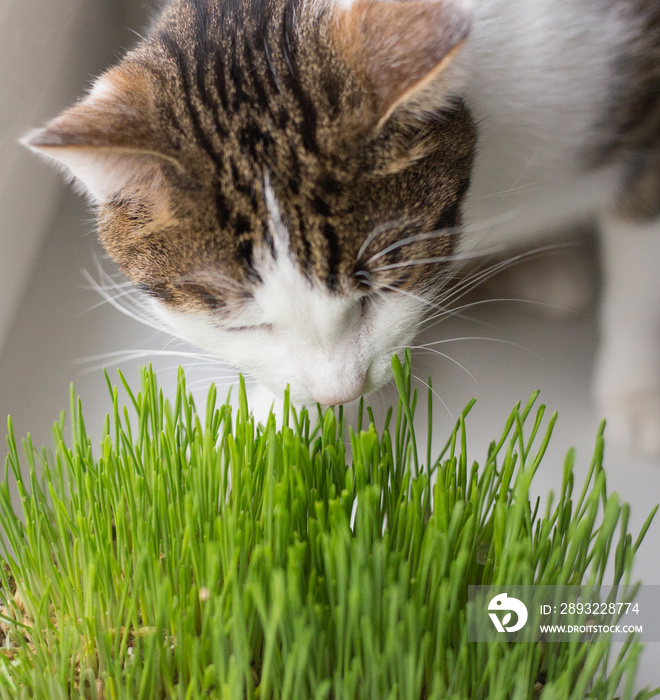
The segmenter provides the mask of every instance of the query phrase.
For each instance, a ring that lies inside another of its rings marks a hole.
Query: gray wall
[[[148,3],[125,0],[0,0],[0,354],[4,346],[22,297],[28,285],[38,254],[64,190],[62,178],[19,145],[16,140],[29,129],[38,126],[67,106],[85,91],[92,77],[114,60],[120,53],[119,47],[130,48],[138,40],[128,27],[139,29],[143,26]]]

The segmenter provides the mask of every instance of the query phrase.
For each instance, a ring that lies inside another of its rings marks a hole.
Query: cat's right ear
[[[376,98],[377,116],[381,125],[399,107],[424,110],[435,100],[442,100],[443,94],[451,92],[452,84],[439,89],[438,82],[444,77],[468,35],[472,24],[471,0],[354,0],[348,4],[341,5],[334,11],[337,44],[346,62],[367,84]]]
[[[147,77],[136,68],[124,65],[112,69],[98,79],[87,96],[43,127],[28,134],[22,141],[25,146],[62,166],[82,184],[86,192],[98,203],[107,202],[129,185],[149,184],[152,188],[160,179],[160,167],[165,160],[177,162],[159,147],[157,136],[152,125],[156,123],[152,93]]]

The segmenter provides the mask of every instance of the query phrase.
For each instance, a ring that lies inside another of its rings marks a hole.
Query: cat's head
[[[173,0],[145,42],[97,81],[87,97],[26,139],[30,147],[64,164],[98,204],[98,233],[107,251],[179,334],[245,371],[277,392],[289,384],[294,401],[331,404],[349,401],[388,380],[391,353],[410,343],[448,273],[457,238],[462,200],[468,186],[475,144],[475,130],[466,108],[455,96],[461,75],[453,60],[470,30],[469,10],[458,0],[319,2],[315,0]]]

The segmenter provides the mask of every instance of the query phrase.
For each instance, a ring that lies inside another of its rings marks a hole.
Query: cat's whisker
[[[504,339],[485,336],[465,336],[461,337],[453,337],[427,343],[422,343],[421,345],[415,346],[419,349],[427,349],[433,346],[455,342],[466,341],[486,341],[506,345],[528,353],[538,359],[542,359],[542,356],[529,348],[520,344],[510,341]]]
[[[502,197],[513,194],[532,191],[540,189],[542,183],[536,182],[526,183],[522,185],[519,184],[527,173],[539,154],[537,149],[530,157],[511,186],[505,190],[503,190],[488,194],[483,196],[482,199],[488,199]]]
[[[454,416],[446,403],[432,386],[427,382],[423,380],[418,376],[412,373],[411,372],[411,377],[415,379],[421,383],[425,387],[430,390],[435,397],[442,405],[450,417],[453,422]]]
[[[103,267],[97,256],[94,261],[100,281],[94,279],[86,269],[81,272],[88,282],[91,289],[95,290],[101,297],[102,301],[92,307],[92,310],[105,303],[109,304],[126,315],[160,333],[165,333],[175,340],[181,339],[174,330],[162,323],[151,311],[151,305],[145,295],[141,292],[130,282],[117,282]],[[216,270],[208,269],[193,275],[181,275],[176,281],[190,281],[194,282],[207,281],[219,287],[231,288],[235,291],[242,293],[245,289],[238,282]],[[228,300],[225,305],[226,310],[241,309],[244,302],[232,300]],[[122,288],[126,286],[127,290]]]
[[[214,384],[218,390],[234,386],[238,383],[238,374],[231,380],[228,381],[226,377],[219,376],[215,378],[211,377],[194,381],[187,384],[187,388],[193,391],[202,387],[210,386],[210,384]],[[255,381],[247,376],[244,376],[246,386],[252,385]],[[223,381],[217,381],[218,379]]]
[[[474,376],[466,367],[454,358],[447,354],[426,345],[417,345],[413,346],[407,346],[412,350],[424,351],[429,352],[444,358],[456,365],[470,377],[479,388],[480,386],[478,380]]]
[[[155,356],[166,356],[169,354],[151,350],[137,351],[118,352],[116,357],[110,357],[102,355],[74,360],[71,364],[78,365],[84,365],[98,360],[102,360],[96,364],[91,364],[80,371],[84,374],[95,372],[112,367],[116,367],[123,363],[142,360],[149,361]],[[186,370],[194,368],[203,367],[208,368],[217,366],[217,364],[205,359],[197,362],[186,362],[185,366]],[[159,371],[168,371],[179,367],[182,363],[176,363],[178,364],[159,368]],[[178,353],[171,353],[175,357]],[[116,353],[109,353],[110,356]],[[228,376],[230,376],[228,367]]]
[[[441,309],[442,307],[428,299],[425,298],[420,295],[415,294],[407,290],[401,289],[391,285],[380,285],[381,289],[385,289],[393,292],[398,293],[413,299],[423,304],[430,306],[435,309]]]
[[[363,277],[363,283],[370,288],[380,297],[384,299],[386,294],[382,291],[383,285],[377,285],[372,281],[370,273],[366,271],[359,271],[355,273],[356,278],[358,276]]]
[[[164,332],[163,326],[154,319],[147,316],[144,308],[132,309],[125,305],[119,303],[115,297],[101,286],[97,284],[91,275],[84,269],[83,274],[92,287],[102,296],[104,300],[114,308],[133,320],[149,327],[159,332]],[[131,301],[135,302],[134,297]]]
[[[399,226],[404,226],[411,223],[412,219],[408,218],[402,218],[398,219],[395,219],[379,225],[374,228],[367,237],[360,248],[356,257],[356,262],[358,262],[368,247],[376,237]]]
[[[263,45],[266,58],[268,66],[278,91],[281,95],[283,93],[283,89],[271,58],[268,46],[268,42],[266,38],[264,38]]]
[[[463,225],[437,229],[409,236],[403,239],[396,241],[389,246],[373,255],[364,265],[367,265],[381,257],[401,247],[418,242],[446,236],[462,235],[464,237],[467,235],[491,229],[493,226],[505,223],[511,219],[511,213],[495,216],[485,220],[468,225]]]
[[[451,235],[461,231],[460,227],[440,229],[432,231],[413,235],[400,240],[393,243],[371,257],[364,263],[367,265],[395,250],[404,246],[419,242]]]
[[[560,249],[575,247],[576,243],[559,243],[535,248],[535,249],[519,254],[498,262],[486,268],[468,276],[463,282],[453,288],[450,293],[443,298],[442,302],[446,306],[449,301],[454,300],[455,301],[461,298],[500,272],[514,265],[529,259],[547,254]]]
[[[496,192],[487,194],[480,198],[485,200],[490,199],[504,197],[508,195],[516,194],[524,192],[532,192],[541,189],[541,183],[533,182],[531,183],[526,183],[522,185],[515,185],[510,188]]]
[[[516,303],[539,307],[555,311],[579,314],[579,312],[546,302],[535,300],[515,298],[495,298],[479,300],[453,308],[448,308],[441,312],[433,316],[426,318],[422,323],[428,328],[432,328],[445,318],[456,316],[458,312],[471,308],[488,304],[499,303]]]
[[[146,41],[146,37],[134,29],[130,28],[129,27],[129,32],[130,32],[136,36],[142,41]]]
[[[370,271],[374,273],[414,266],[428,265],[465,260],[469,260],[484,256],[491,255],[502,250],[504,246],[496,246],[487,250],[453,254],[445,256],[441,256],[416,260],[402,261],[374,268]]]
[[[210,383],[218,379],[230,380],[230,383],[238,379],[238,372],[230,370],[228,367],[226,374],[217,374],[204,376],[197,380],[201,383]],[[196,363],[186,363],[185,368],[188,378],[201,367],[207,368],[210,366],[206,363]],[[159,372],[166,372],[177,371],[182,364],[179,363],[157,368]]]
[[[503,270],[513,263],[509,261],[494,264],[477,273],[469,275],[463,281],[452,288],[442,299],[442,306],[449,309],[448,304],[459,300]]]
[[[99,354],[73,360],[73,364],[85,364],[89,362],[124,360],[128,360],[136,358],[157,356],[160,357],[179,357],[198,360],[200,364],[203,361],[209,364],[214,363],[219,363],[219,360],[213,356],[202,353],[184,351],[149,349],[136,349],[132,350],[122,350]]]
[[[112,298],[116,301],[124,297],[129,297],[131,301],[136,302],[135,298],[133,295],[135,291],[132,287],[124,290],[120,290],[113,294],[113,288],[109,286],[106,286],[102,288],[108,295],[93,305],[87,307],[86,312],[88,313],[109,303],[108,296],[112,295]],[[94,288],[88,285],[87,289],[92,289]],[[99,291],[99,288],[93,291]]]

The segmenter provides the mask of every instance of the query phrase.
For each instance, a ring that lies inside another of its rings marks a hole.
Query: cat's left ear
[[[445,75],[468,35],[472,22],[471,0],[355,0],[347,5],[340,5],[333,13],[338,47],[347,63],[367,84],[375,95],[378,121],[382,123],[400,106],[425,109],[427,104],[442,97],[443,90],[438,88],[437,82]],[[452,86],[448,84],[443,92],[448,92]]]
[[[159,182],[160,169],[165,161],[177,162],[159,143],[154,129],[156,123],[153,93],[147,77],[137,68],[129,65],[115,67],[99,78],[86,97],[54,119],[43,128],[29,133],[21,142],[30,149],[53,160],[67,170],[82,183],[87,193],[97,202],[104,203],[128,186]]]

